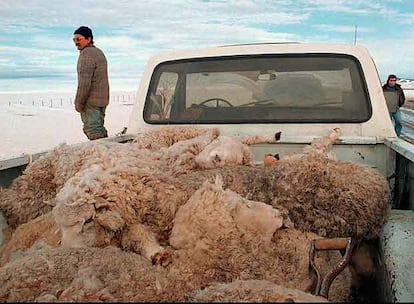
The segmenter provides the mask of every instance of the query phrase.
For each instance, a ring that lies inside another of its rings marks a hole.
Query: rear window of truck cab
[[[186,124],[267,123],[357,123],[367,121],[371,116],[372,111],[364,77],[358,60],[354,56],[331,54],[285,54],[275,55],[235,56],[180,60],[161,63],[156,67],[152,76],[144,108],[144,120],[151,124]]]

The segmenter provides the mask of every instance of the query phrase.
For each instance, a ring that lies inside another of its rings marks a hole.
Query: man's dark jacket
[[[405,96],[403,90],[399,84],[395,84],[395,91],[397,92],[398,96],[398,101],[399,107],[403,106],[405,102]],[[391,91],[387,85],[388,84],[384,84],[382,87],[383,91]]]

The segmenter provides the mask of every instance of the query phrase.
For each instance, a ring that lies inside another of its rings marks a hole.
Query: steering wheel
[[[222,102],[226,104],[231,107],[233,107],[233,105],[228,101],[222,98],[212,98],[205,100],[198,105],[203,106],[207,103],[214,101],[216,101],[216,107],[219,107],[219,103]]]

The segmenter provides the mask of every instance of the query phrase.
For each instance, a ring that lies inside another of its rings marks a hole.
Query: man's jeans
[[[81,119],[83,123],[83,131],[88,138],[88,139],[92,140],[107,137],[107,131],[104,125],[105,111],[106,107],[98,107],[86,104],[83,111],[81,113]]]
[[[390,113],[391,118],[393,119],[395,127],[395,131],[397,134],[398,137],[399,135],[400,137],[402,128],[401,119],[401,114],[399,109],[396,110],[398,111]]]

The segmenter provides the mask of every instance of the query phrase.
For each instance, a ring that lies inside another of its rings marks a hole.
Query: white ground
[[[44,151],[54,147],[61,143],[65,143],[70,144],[88,141],[82,130],[82,124],[79,113],[75,111],[73,104],[72,105],[74,93],[39,93],[35,94],[0,94],[0,160],[11,157],[20,156],[24,153],[31,154]],[[116,92],[111,94],[110,104],[107,109],[105,121],[105,125],[110,136],[122,131],[123,127],[127,127],[130,114],[135,97],[135,92]]]

